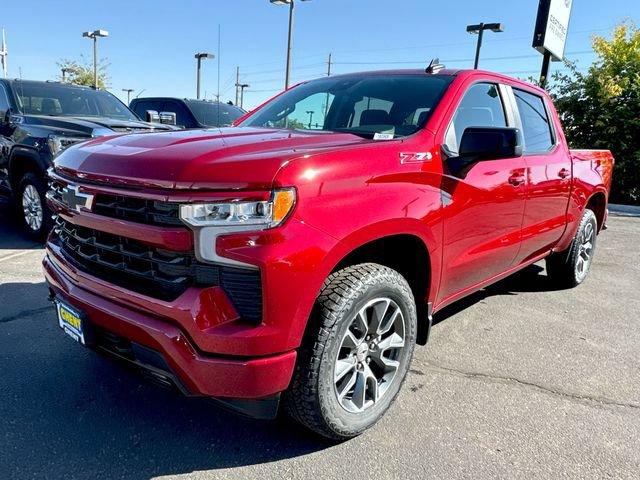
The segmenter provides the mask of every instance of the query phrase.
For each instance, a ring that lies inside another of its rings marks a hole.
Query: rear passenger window
[[[513,89],[522,123],[524,142],[524,152],[528,154],[547,152],[554,144],[549,118],[542,98],[536,95],[517,89]]]
[[[464,96],[454,116],[453,121],[446,133],[445,143],[451,152],[458,152],[461,139],[465,129],[469,127],[506,127],[507,125],[505,114],[497,85],[486,83],[479,83],[470,87]]]

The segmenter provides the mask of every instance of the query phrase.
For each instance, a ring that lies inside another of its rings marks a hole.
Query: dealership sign
[[[563,60],[565,47],[572,4],[573,0],[540,0],[539,5],[533,41],[533,47],[541,53],[550,53],[553,60]]]

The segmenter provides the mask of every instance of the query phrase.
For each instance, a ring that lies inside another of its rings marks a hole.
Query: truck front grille
[[[228,296],[243,319],[253,322],[261,322],[262,308],[262,293],[260,272],[255,270],[207,264],[198,261],[192,252],[178,252],[152,247],[135,240],[80,226],[57,217],[53,240],[57,243],[66,259],[80,270],[108,282],[147,296],[167,301],[174,300],[190,287],[220,286]]]
[[[179,203],[171,202],[158,201],[128,196],[98,193],[95,198],[92,210],[93,213],[111,218],[120,219],[144,224],[164,226],[184,226],[179,217]],[[53,179],[49,184],[50,188],[50,194],[58,201],[64,204],[63,197],[63,190],[65,185]]]
[[[149,200],[116,195],[97,194],[92,211],[97,214],[113,218],[117,218],[134,222],[155,225],[184,225],[179,217],[179,204],[177,203]]]

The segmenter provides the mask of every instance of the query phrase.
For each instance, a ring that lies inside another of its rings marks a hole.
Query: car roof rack
[[[445,68],[445,65],[439,63],[439,58],[435,58],[431,59],[430,63],[428,65],[425,70],[425,73],[430,74],[436,74],[440,71]]]

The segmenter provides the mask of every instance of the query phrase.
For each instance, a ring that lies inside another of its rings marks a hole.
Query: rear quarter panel
[[[603,194],[607,204],[612,181],[614,158],[609,150],[591,150],[581,149],[569,151],[572,159],[573,177],[572,190],[567,212],[567,228],[565,234],[556,247],[555,251],[562,251],[570,245],[582,215],[589,201],[594,195],[599,193]]]

